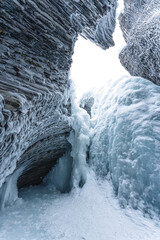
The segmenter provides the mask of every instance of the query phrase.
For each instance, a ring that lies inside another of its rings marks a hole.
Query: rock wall
[[[144,78],[148,79],[157,84],[160,85],[160,63],[159,59],[160,55],[160,13],[159,15],[160,7],[160,0],[154,0],[150,1],[148,0],[124,0],[124,4],[125,8],[123,13],[120,16],[120,22],[121,28],[127,44],[125,48],[121,52],[119,57],[122,64],[130,73],[131,75],[144,77]]]
[[[113,45],[112,35],[115,25],[115,13],[117,2],[113,0],[92,0],[88,1],[82,0],[77,1],[65,0],[6,0],[0,2],[0,52],[1,56],[0,61],[0,188],[7,177],[20,167],[23,170],[18,180],[18,186],[21,187],[31,184],[38,184],[55,163],[57,159],[63,155],[70,146],[67,139],[70,130],[68,119],[71,113],[71,106],[69,92],[70,83],[68,75],[72,60],[72,56],[75,42],[79,33],[84,37],[89,39],[104,49]]]

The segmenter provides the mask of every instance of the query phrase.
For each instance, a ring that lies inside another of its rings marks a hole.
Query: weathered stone
[[[69,145],[67,138],[70,128],[68,122],[68,118],[71,113],[71,106],[69,93],[70,83],[68,75],[72,60],[72,56],[75,42],[79,33],[105,49],[113,45],[112,35],[115,25],[115,18],[116,0],[91,0],[87,1],[83,0],[78,1],[68,0],[6,0],[4,1],[0,0],[0,52],[1,56],[0,61],[0,188],[7,177],[20,167],[24,170],[18,181],[18,186],[21,187],[31,184],[38,184],[44,176],[56,162],[57,159],[64,154]]]
[[[159,62],[160,54],[160,13],[159,15],[160,7],[160,1],[158,0],[148,1],[150,0],[140,0],[142,1],[136,0],[124,0],[125,7],[124,12],[120,16],[120,22],[121,28],[127,44],[125,48],[121,52],[119,57],[122,64],[130,73],[131,75],[144,77],[144,78],[148,79],[157,84],[160,85],[160,60]]]

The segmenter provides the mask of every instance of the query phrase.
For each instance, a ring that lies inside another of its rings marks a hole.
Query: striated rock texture
[[[82,0],[78,1],[68,0],[6,0],[0,2],[0,52],[1,56],[0,61],[0,188],[7,177],[19,168],[21,169],[18,181],[18,186],[21,187],[31,184],[38,184],[55,163],[57,159],[63,155],[70,146],[67,139],[70,129],[68,122],[68,117],[71,113],[71,106],[69,92],[70,83],[68,75],[72,60],[73,49],[78,33],[94,42],[101,47],[105,49],[113,45],[112,35],[115,25],[115,13],[117,2],[114,0]]]
[[[127,44],[125,48],[121,52],[119,57],[122,64],[130,73],[131,75],[140,76],[150,80],[156,84],[160,85],[160,60],[159,62],[160,54],[160,4],[160,0],[151,0],[153,1],[147,0],[124,0],[125,7],[124,12],[120,16],[120,24]]]

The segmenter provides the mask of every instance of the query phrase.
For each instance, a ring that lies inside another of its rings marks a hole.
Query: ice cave
[[[143,240],[160,240],[160,83],[160,0],[42,0],[1,0],[0,5],[0,159],[0,240]]]

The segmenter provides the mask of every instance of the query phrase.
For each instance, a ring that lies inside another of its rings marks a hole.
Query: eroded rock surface
[[[12,0],[0,1],[0,52],[1,56],[0,63],[0,188],[5,181],[6,177],[13,173],[20,166],[23,172],[18,181],[18,186],[21,187],[31,184],[38,184],[44,176],[55,163],[57,159],[65,153],[66,149],[70,147],[67,138],[70,128],[68,122],[71,110],[71,106],[69,92],[70,82],[68,76],[68,72],[71,66],[73,50],[78,33],[94,42],[98,45],[105,49],[113,45],[112,35],[115,25],[115,19],[116,1],[112,0],[94,0],[86,1],[82,0],[78,1],[64,0]]]
[[[160,9],[160,0],[154,0],[150,1],[148,0],[124,0],[125,7],[124,12],[120,16],[120,24],[127,44],[125,48],[121,51],[120,56],[120,60],[123,66],[129,71],[131,75],[140,76],[150,80],[156,84],[160,85],[160,60],[159,62],[160,54],[160,13],[159,15]]]

